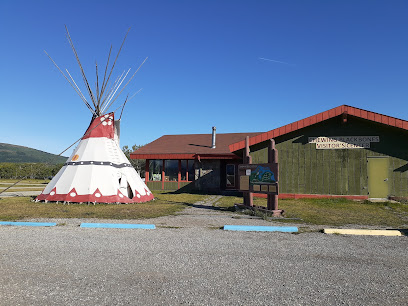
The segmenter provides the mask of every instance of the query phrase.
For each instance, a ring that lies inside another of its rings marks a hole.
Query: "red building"
[[[280,170],[279,185],[280,197],[314,197],[339,196],[358,199],[373,198],[408,198],[408,121],[345,105],[337,107],[263,133],[218,134],[216,138],[216,147],[212,148],[212,135],[170,135],[162,137],[131,154],[132,159],[147,159],[146,179],[148,186],[153,190],[161,189],[172,190],[188,187],[198,190],[221,191],[231,189],[238,189],[237,165],[242,162],[246,136],[250,136],[249,145],[253,163],[266,163],[268,159],[268,140],[274,138],[279,154],[279,166]]]
[[[247,136],[253,137],[261,133],[241,133],[215,134],[215,128],[212,134],[168,135],[163,136],[130,154],[131,159],[142,159],[146,160],[146,183],[151,190],[176,190],[181,188],[188,189],[193,189],[201,191],[217,191],[237,189],[237,165],[242,162],[242,157],[232,153],[229,149],[229,145],[243,140]]]

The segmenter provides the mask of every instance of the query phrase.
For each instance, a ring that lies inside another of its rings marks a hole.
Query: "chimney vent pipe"
[[[212,144],[211,148],[213,149],[216,148],[216,128],[214,125],[212,128]]]

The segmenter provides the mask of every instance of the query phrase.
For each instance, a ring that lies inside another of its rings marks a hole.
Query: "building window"
[[[176,182],[179,180],[179,172],[180,174],[180,181],[194,181],[194,160],[149,160],[149,181],[162,181],[163,166],[164,161],[164,174],[163,181]]]
[[[179,165],[178,160],[165,160],[165,175],[164,180],[167,181],[178,181],[178,175]]]
[[[235,187],[235,165],[231,164],[227,164],[226,167],[226,187]]]
[[[188,176],[187,180],[190,181],[194,181],[195,179],[194,161],[195,160],[188,160]]]
[[[161,160],[150,160],[149,163],[149,180],[152,181],[161,181],[162,179],[162,171],[163,161]]]
[[[194,160],[181,160],[181,172],[181,181],[194,181]]]

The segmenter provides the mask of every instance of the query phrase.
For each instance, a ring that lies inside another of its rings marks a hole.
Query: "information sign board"
[[[278,163],[267,163],[265,164],[240,164],[238,167],[239,183],[239,187],[240,191],[247,192],[259,193],[277,195],[279,190],[278,185],[277,177],[278,169]]]

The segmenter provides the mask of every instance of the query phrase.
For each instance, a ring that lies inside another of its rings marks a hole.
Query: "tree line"
[[[19,179],[23,178],[36,179],[45,179],[53,177],[61,168],[63,164],[32,163],[31,163],[0,163],[0,179]]]

